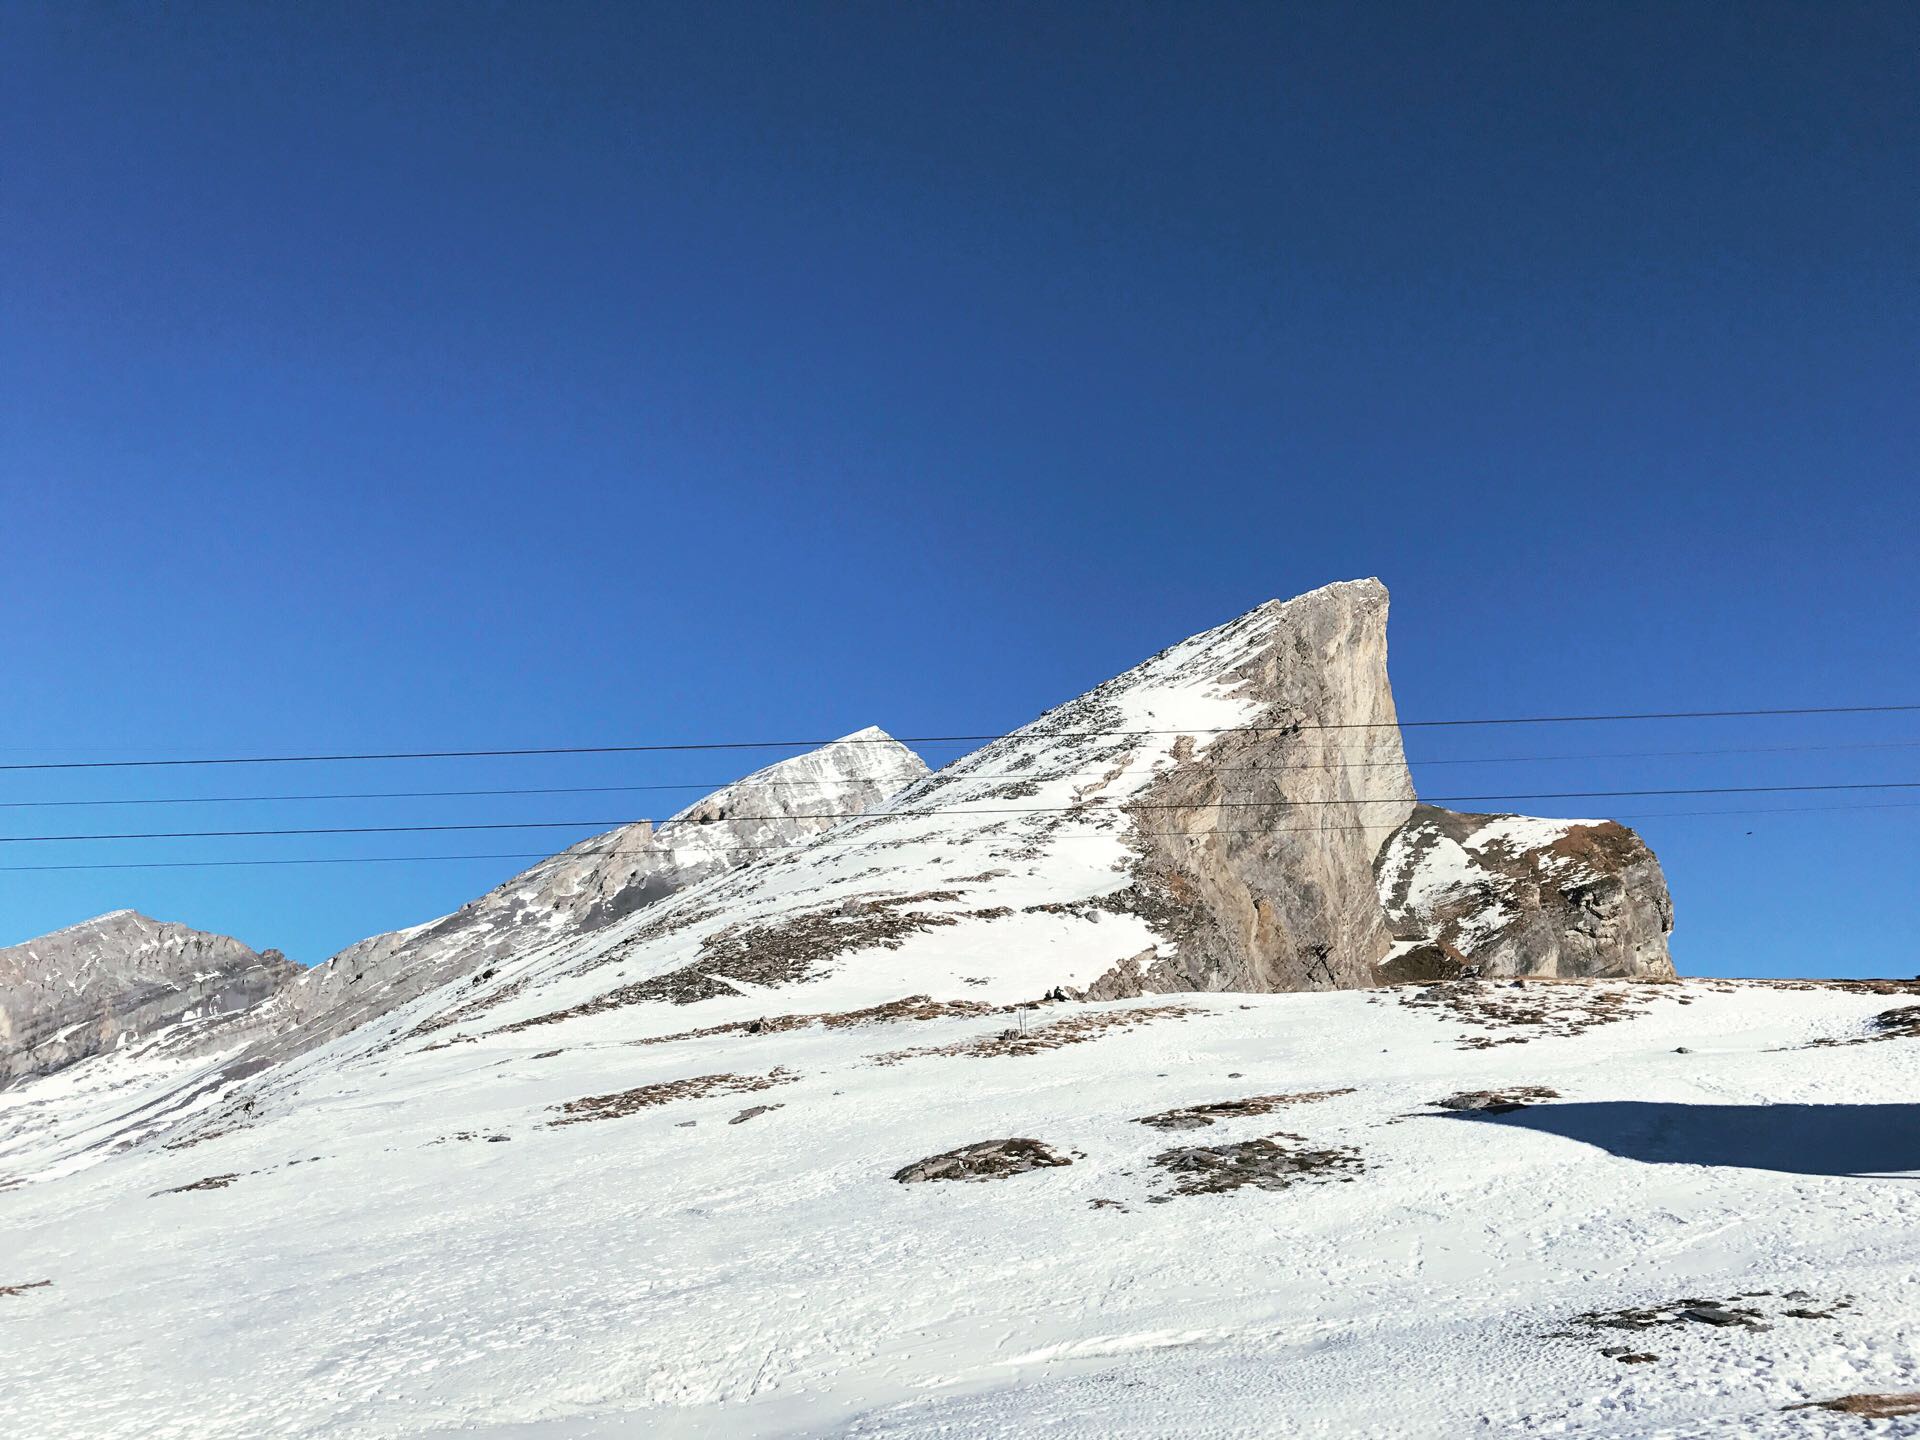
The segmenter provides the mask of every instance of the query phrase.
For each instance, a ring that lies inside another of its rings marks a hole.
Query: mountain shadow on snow
[[[1724,1105],[1629,1101],[1559,1103],[1501,1113],[1484,1110],[1454,1111],[1434,1118],[1492,1126],[1529,1129],[1588,1144],[1625,1158],[1646,1163],[1734,1167],[1803,1175],[1908,1178],[1904,1172],[1920,1172],[1920,1104],[1796,1104]]]

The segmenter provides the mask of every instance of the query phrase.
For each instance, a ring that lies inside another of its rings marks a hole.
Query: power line
[[[852,820],[890,818],[955,818],[1033,814],[1074,814],[1096,811],[1125,813],[1292,806],[1405,804],[1411,796],[1339,797],[1300,800],[1219,800],[1199,802],[949,808],[881,810],[850,815],[842,812],[684,817],[673,822],[674,827],[747,821]],[[0,844],[218,838],[257,838],[314,835],[411,834],[550,829],[613,829],[655,821],[643,817],[629,820],[590,819],[371,826],[302,827],[155,832],[131,832],[0,836]],[[1492,793],[1429,796],[1425,803],[1492,802],[1781,793],[1807,793],[1920,788],[1920,781],[1875,782]]]
[[[285,866],[460,862],[482,860],[540,860],[556,858],[546,851],[419,855],[263,858],[122,862],[89,862],[0,866],[0,873],[18,873]],[[1612,818],[1639,821],[1687,818],[1783,815],[1920,808],[1920,802],[1902,801],[1880,803],[1662,811],[1625,814]],[[1203,830],[1162,832],[1170,839],[1232,834],[1319,834],[1393,831],[1399,825],[1376,824],[1302,827],[1212,828]],[[801,848],[835,831],[801,840],[771,844],[720,847],[707,853],[760,853]],[[1111,831],[1056,832],[1050,838],[1077,839],[1111,838]],[[651,851],[617,848],[593,853],[600,856],[656,853]]]
[[[750,780],[552,787],[517,787],[235,795],[13,800],[0,801],[0,809],[101,808],[127,806],[312,802],[431,798],[460,798],[604,794],[650,792],[803,788],[873,784],[871,777],[825,777],[806,781],[760,781]],[[1804,753],[1831,753],[1920,747],[1920,739],[1827,745],[1705,747],[1696,749],[1594,752],[1570,754],[1407,759],[1410,768],[1458,765],[1478,765]],[[1400,761],[1340,762],[1322,764],[1215,766],[1217,773],[1256,771],[1264,774],[1395,767]],[[998,774],[969,773],[967,779],[1052,780],[1069,778],[1082,772],[1043,774],[1009,771]],[[1143,773],[1135,768],[1120,774]]]
[[[508,758],[596,754],[681,753],[767,749],[816,749],[831,745],[988,743],[1023,732],[1010,732],[892,737],[660,743],[376,752],[309,753],[263,756],[182,757],[77,761],[8,762],[0,765],[0,772],[49,771],[483,758]],[[1920,703],[1908,704],[1521,716],[1415,721],[1308,723],[1174,729],[1085,730],[1035,734],[1032,738],[1054,740],[1271,732],[1282,735],[1311,731],[1440,728],[1907,713],[1920,712]]]

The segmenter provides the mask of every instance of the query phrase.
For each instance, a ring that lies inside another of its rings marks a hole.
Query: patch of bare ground
[[[765,1076],[745,1076],[725,1073],[697,1076],[677,1081],[661,1082],[611,1094],[583,1097],[557,1106],[562,1118],[549,1122],[552,1127],[617,1118],[679,1100],[703,1098],[712,1095],[760,1091],[797,1080],[799,1075],[777,1068]]]
[[[1905,1038],[1920,1038],[1920,1006],[1904,1006],[1881,1012],[1868,1021],[1869,1033],[1843,1037],[1827,1037],[1810,1041],[1804,1048],[1847,1046]]]
[[[1137,1123],[1163,1130],[1181,1130],[1205,1128],[1222,1119],[1264,1115],[1280,1107],[1317,1101],[1353,1093],[1351,1086],[1333,1090],[1257,1096],[1186,1106],[1135,1119]]]
[[[489,1010],[523,992],[533,977],[524,976],[489,993],[479,996],[426,1019],[407,1034],[406,1039],[422,1038],[440,1030],[478,1017]],[[491,977],[496,972],[489,970],[473,977],[469,984],[478,984]]]
[[[1559,1092],[1544,1086],[1514,1086],[1501,1089],[1459,1092],[1433,1102],[1437,1108],[1454,1111],[1471,1111],[1489,1113],[1506,1113],[1524,1108],[1531,1104],[1560,1098]]]
[[[633,1045],[649,1045],[722,1035],[757,1035],[772,1034],[816,1026],[831,1029],[1008,1012],[1011,1008],[970,1001],[937,1001],[926,995],[914,995],[853,1011],[774,1015],[630,1041]]]
[[[1846,1297],[1821,1305],[1807,1292],[1795,1290],[1777,1294],[1773,1292],[1752,1292],[1721,1300],[1692,1297],[1661,1304],[1582,1313],[1566,1322],[1572,1328],[1551,1332],[1554,1338],[1591,1338],[1599,1331],[1683,1330],[1694,1326],[1755,1331],[1770,1331],[1772,1319],[1832,1319],[1852,1303]],[[1622,1363],[1635,1364],[1656,1360],[1658,1356],[1628,1345],[1604,1346],[1599,1353]]]
[[[1004,1178],[1036,1169],[1071,1165],[1071,1158],[1038,1140],[1017,1137],[979,1142],[916,1161],[896,1172],[892,1177],[901,1184],[933,1181],[981,1181]]]
[[[1021,913],[1066,915],[1081,919],[1097,920],[1104,914],[1137,916],[1159,933],[1190,921],[1197,901],[1184,877],[1174,875],[1163,882],[1144,873],[1137,873],[1130,884],[1119,890],[1082,900],[1038,903],[1024,907]]]
[[[1745,978],[1733,983],[1740,987],[1756,987],[1800,991],[1823,990],[1876,995],[1905,995],[1920,996],[1920,980],[1783,978]]]
[[[1920,1415],[1920,1391],[1894,1393],[1868,1393],[1849,1395],[1823,1401],[1807,1402],[1783,1407],[1787,1411],[1817,1409],[1853,1415],[1867,1419],[1890,1419]]]
[[[719,917],[722,911],[716,908],[689,907],[673,909],[641,926],[632,934],[606,950],[592,956],[573,969],[572,974],[585,974],[623,960],[635,949],[694,926]]]
[[[1556,979],[1530,977],[1495,981],[1469,978],[1418,987],[1397,987],[1393,993],[1404,1007],[1429,1011],[1486,1032],[1462,1037],[1457,1049],[1485,1049],[1548,1037],[1575,1036],[1598,1026],[1638,1017],[1660,998],[1684,999],[1673,981]]]
[[[49,1278],[38,1281],[6,1285],[0,1285],[0,1298],[14,1297],[38,1288],[50,1287],[53,1283]]]
[[[1183,1018],[1195,1012],[1189,1006],[1163,1005],[1116,1011],[1087,1012],[1025,1029],[1011,1028],[993,1034],[936,1046],[917,1047],[883,1053],[872,1057],[874,1064],[889,1065],[912,1059],[939,1056],[961,1056],[975,1058],[1029,1055],[1095,1040],[1104,1035],[1165,1018]]]
[[[726,1123],[730,1125],[739,1125],[760,1115],[785,1107],[780,1103],[749,1106],[742,1110]]]
[[[578,1005],[514,1022],[493,1033],[503,1034],[649,1002],[684,1004],[743,993],[736,983],[765,986],[795,983],[816,974],[820,966],[842,954],[869,948],[898,949],[910,935],[959,922],[960,913],[917,910],[914,906],[958,900],[956,891],[927,891],[912,895],[850,898],[838,904],[800,913],[770,925],[733,925],[705,937],[694,960],[674,971],[622,986]]]
[[[238,1172],[208,1176],[190,1183],[153,1192],[154,1196],[225,1188],[241,1178]]]
[[[1219,1193],[1250,1187],[1277,1191],[1305,1181],[1351,1181],[1365,1166],[1357,1149],[1341,1146],[1315,1148],[1298,1135],[1279,1133],[1273,1136],[1228,1145],[1184,1147],[1161,1152],[1151,1162],[1174,1178],[1171,1192],[1149,1197],[1150,1203],[1163,1203],[1182,1196]]]

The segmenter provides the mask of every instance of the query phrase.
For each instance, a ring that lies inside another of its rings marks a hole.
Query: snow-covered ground
[[[1855,1392],[1920,1390],[1920,1041],[1809,1045],[1876,1035],[1870,1018],[1915,998],[1820,987],[1693,981],[1472,986],[1273,996],[1193,995],[655,1040],[569,1024],[320,1054],[296,1104],[184,1148],[148,1142],[71,1171],[57,1113],[141,1060],[107,1055],[1,1099],[0,1287],[52,1283],[0,1296],[0,1408],[13,1434],[44,1436],[1085,1436],[1845,1434],[1910,1424],[1781,1407]],[[1187,1194],[1156,1156],[1276,1135],[1335,1162],[1284,1187]],[[970,1142],[1017,1136],[1046,1141],[1074,1163],[982,1182],[895,1183],[902,1165]],[[1138,1118],[1197,1103],[1339,1091],[1183,1131],[1151,1128]],[[1577,1318],[1680,1301],[1722,1302],[1735,1318],[1617,1328]],[[1455,1091],[1545,1086],[1559,1097],[1494,1115],[1435,1108]],[[567,1102],[640,1090],[580,1124]]]

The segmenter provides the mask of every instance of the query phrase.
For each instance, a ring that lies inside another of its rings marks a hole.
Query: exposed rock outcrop
[[[1422,804],[1381,849],[1377,869],[1379,895],[1399,947],[1382,969],[1381,979],[1440,979],[1446,968],[1474,967],[1484,976],[1607,977],[1671,978],[1675,972],[1668,948],[1674,909],[1657,859],[1636,833],[1613,821],[1572,821],[1464,814]]]
[[[1236,697],[1257,707],[1247,724],[1217,736],[1200,752],[1190,743],[1175,749],[1175,765],[1128,805],[1140,858],[1135,885],[1150,901],[1141,911],[1177,952],[1110,979],[1103,989],[1117,993],[1182,989],[1267,991],[1346,988],[1368,984],[1393,943],[1374,882],[1373,861],[1381,842],[1413,812],[1414,798],[1387,672],[1388,593],[1376,579],[1332,584],[1288,602],[1269,602],[1235,624],[1262,626],[1261,642],[1221,679]]]
[[[978,1142],[920,1160],[897,1171],[892,1178],[901,1183],[920,1183],[932,1181],[980,1181],[1005,1178],[1037,1169],[1072,1165],[1071,1158],[1045,1143],[1031,1138],[1010,1138]]]
[[[276,992],[300,972],[276,950],[256,952],[237,940],[154,919],[123,909],[0,951],[0,1087],[24,1077],[42,1074],[184,1022],[204,1021],[250,1008]]]

